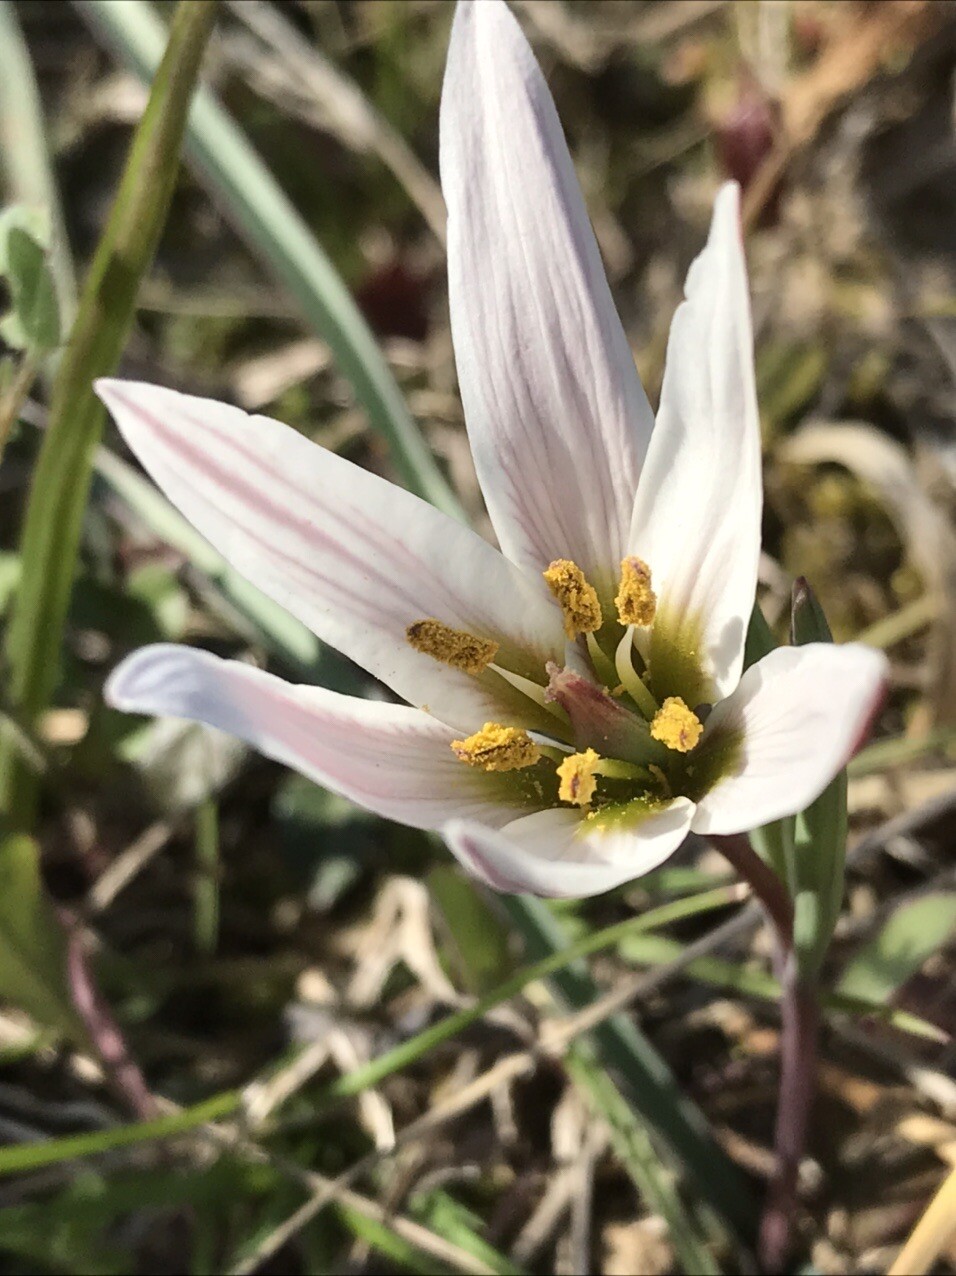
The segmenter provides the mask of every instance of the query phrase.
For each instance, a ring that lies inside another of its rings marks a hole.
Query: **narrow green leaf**
[[[73,1161],[184,1134],[204,1124],[231,1116],[241,1107],[241,1095],[236,1092],[224,1092],[197,1105],[151,1121],[125,1125],[39,1142],[0,1147],[0,1176],[27,1172],[68,1161]]]
[[[412,1244],[382,1221],[371,1218],[346,1204],[337,1203],[335,1208],[341,1219],[357,1238],[376,1250],[392,1262],[416,1276],[443,1276],[451,1270]]]
[[[250,144],[209,90],[199,89],[190,111],[186,153],[198,176],[258,256],[298,304],[305,318],[328,344],[368,415],[372,426],[388,444],[397,470],[410,489],[453,516],[465,519],[459,503],[425,443],[375,339],[342,280],[303,220]],[[79,8],[129,68],[142,78],[149,78],[159,60],[166,36],[162,24],[144,0],[80,0]]]
[[[40,94],[29,52],[11,0],[0,0],[0,165],[5,181],[6,197],[28,208],[34,217],[41,217],[47,236],[35,236],[49,251],[49,263],[55,280],[59,312],[64,330],[72,323],[76,302],[76,284],[54,172]]]
[[[778,1005],[781,995],[781,985],[771,974],[762,969],[709,956],[704,956],[688,962],[683,971],[684,976],[715,987]],[[828,1011],[866,1018],[877,1018],[899,1030],[930,1040],[946,1043],[949,1039],[948,1035],[936,1026],[917,1016],[888,1005],[840,993],[822,993],[820,1002]],[[682,958],[686,946],[667,936],[652,934],[633,934],[622,941],[618,949],[622,957],[638,965],[652,967]]]
[[[153,257],[178,173],[178,159],[188,104],[215,15],[214,4],[183,1],[175,12],[168,46],[133,141],[111,214],[85,284],[79,312],[54,387],[48,424],[34,476],[21,544],[23,575],[7,637],[10,697],[29,722],[47,706],[57,680],[64,622],[73,581],[93,459],[105,416],[91,385],[94,378],[114,371],[132,319],[138,285]],[[33,821],[37,788],[7,739],[0,740],[0,809],[7,812],[13,826],[28,830]]]
[[[843,996],[878,1005],[886,1002],[906,980],[918,971],[929,958],[947,944],[956,935],[956,892],[935,892],[922,895],[894,910],[882,925],[876,935],[858,951],[845,968],[836,986],[836,991]]]
[[[743,663],[745,669],[749,668],[773,650],[777,645],[772,632],[764,616],[759,603],[755,602],[748,625],[745,641],[744,658]]]
[[[457,959],[453,966],[461,970],[463,981],[468,991],[476,995],[487,992],[506,979],[513,965],[508,932],[498,912],[492,908],[472,880],[462,875],[456,864],[440,863],[429,872],[427,882],[429,893],[445,923],[448,941]]]
[[[16,1004],[44,1028],[54,1029],[82,1045],[87,1043],[86,1034],[71,1002],[66,975],[66,946],[64,934],[43,891],[39,868],[38,848],[33,839],[23,835],[10,835],[0,843],[0,996]]]
[[[481,1237],[479,1233],[483,1225],[483,1220],[444,1189],[438,1188],[431,1191],[417,1193],[410,1198],[409,1207],[413,1216],[432,1231],[471,1255],[497,1276],[522,1276],[523,1270]]]

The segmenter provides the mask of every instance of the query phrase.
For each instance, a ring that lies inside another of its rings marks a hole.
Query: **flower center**
[[[699,800],[735,762],[742,744],[738,732],[706,736],[698,708],[708,685],[697,655],[692,616],[673,626],[659,607],[648,564],[635,556],[623,558],[615,608],[605,619],[598,594],[578,565],[569,559],[554,559],[542,575],[561,610],[565,634],[578,650],[567,667],[548,662],[542,680],[520,650],[502,641],[455,628],[434,617],[416,620],[406,628],[406,640],[416,650],[477,679],[525,724],[523,728],[490,721],[474,734],[450,743],[457,759],[485,774],[507,800],[540,809],[565,803],[578,808],[589,827],[630,827],[679,795]]]

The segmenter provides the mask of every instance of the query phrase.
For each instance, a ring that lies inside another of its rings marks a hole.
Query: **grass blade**
[[[258,256],[292,296],[311,325],[325,339],[368,414],[371,425],[389,445],[396,469],[410,489],[451,515],[463,519],[462,509],[425,443],[375,339],[342,280],[303,220],[247,140],[210,91],[200,88],[192,104],[187,135],[187,157],[223,211]],[[159,60],[165,40],[164,26],[143,0],[80,0],[80,9],[127,66],[143,78],[149,77]]]
[[[22,580],[7,638],[11,699],[29,722],[46,706],[56,684],[65,618],[72,587],[95,450],[102,432],[104,412],[92,389],[93,378],[114,371],[132,319],[138,285],[153,257],[175,183],[188,103],[215,15],[214,4],[182,2],[175,12],[168,49],[156,76],[146,109],[136,130],[115,202],[87,278],[77,318],[54,386],[49,421],[34,476],[22,539]],[[0,740],[0,810],[6,811],[12,827],[28,829],[33,822],[37,785],[8,741]]]
[[[46,209],[50,220],[50,261],[56,284],[61,317],[67,327],[72,321],[76,305],[76,284],[57,187],[53,175],[40,96],[28,50],[11,0],[0,0],[0,149],[5,180],[4,200]]]
[[[0,1148],[0,1176],[31,1171],[58,1164],[184,1134],[206,1124],[233,1115],[241,1107],[241,1096],[235,1092],[224,1092],[194,1106],[149,1121],[130,1124],[33,1143],[17,1144]]]

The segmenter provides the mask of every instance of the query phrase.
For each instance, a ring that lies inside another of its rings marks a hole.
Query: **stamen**
[[[481,674],[498,653],[499,644],[493,640],[478,637],[468,632],[452,628],[433,618],[417,620],[406,628],[406,639],[414,649],[452,667],[472,675]]]
[[[619,618],[622,624],[645,627],[651,624],[656,614],[657,597],[651,586],[651,572],[647,564],[639,558],[631,556],[622,560],[620,588],[615,600]]]
[[[680,697],[668,697],[650,724],[650,735],[670,749],[683,753],[689,752],[697,745],[703,730],[702,723]]]
[[[604,652],[593,633],[587,633],[586,638],[586,643],[595,673],[603,684],[610,689],[617,685],[619,680],[614,663]]]
[[[596,789],[595,768],[601,758],[594,749],[589,748],[584,752],[572,754],[565,758],[557,768],[557,772],[560,782],[558,797],[562,801],[582,806],[588,805]]]
[[[636,671],[633,662],[633,631],[628,628],[623,635],[615,653],[615,663],[617,672],[622,684],[648,722],[658,713],[658,705],[650,691]]]
[[[525,730],[488,722],[480,731],[465,739],[452,741],[451,747],[457,758],[469,765],[491,772],[503,772],[525,768],[535,764],[540,759],[540,750]]]
[[[600,604],[596,590],[589,584],[580,567],[570,560],[560,559],[552,562],[543,575],[552,593],[560,605],[563,613],[565,632],[569,640],[574,641],[579,634],[593,632],[601,628],[603,618]]]
[[[548,700],[546,688],[521,675],[512,672],[496,664],[492,663],[489,667],[511,686],[530,699],[536,704],[561,722],[566,722],[567,718],[560,707]]]

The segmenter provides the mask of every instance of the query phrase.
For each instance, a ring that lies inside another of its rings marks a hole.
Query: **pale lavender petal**
[[[293,429],[264,417],[251,417],[234,407],[149,385],[101,380],[96,387],[134,452],[164,492],[231,565],[320,636],[387,684],[401,697],[459,729],[470,732],[505,712],[513,722],[524,705],[532,711],[527,725],[542,725],[543,715],[503,686],[500,697],[492,685],[500,680],[486,673],[479,681],[412,649],[404,637],[407,625],[428,618],[502,643],[501,659],[516,672],[541,679],[545,661],[564,652],[561,616],[542,581],[527,578],[477,535],[404,490],[310,442]]]
[[[657,423],[637,493],[630,537],[630,552],[648,563],[658,598],[660,623],[672,628],[686,626],[686,644],[700,651],[709,683],[703,699],[715,699],[730,693],[739,679],[747,626],[755,598],[759,554],[762,499],[760,433],[753,365],[753,346],[746,267],[740,235],[738,187],[728,183],[718,194],[708,243],[687,274],[686,298],[673,318]],[[659,694],[681,694],[681,689],[654,685]],[[651,643],[652,676],[656,638]]]
[[[706,725],[704,740],[731,730],[743,734],[741,755],[732,772],[699,801],[693,827],[697,832],[719,834],[744,832],[807,808],[846,763],[869,724],[885,690],[889,665],[882,653],[858,644],[810,644],[799,647],[782,647],[770,653],[745,673],[736,691],[714,709]]]
[[[449,284],[452,327],[461,393],[480,482],[503,551],[515,562],[537,573],[558,557],[573,559],[606,598],[624,551],[638,477],[652,427],[652,416],[615,308],[558,117],[544,78],[518,25],[502,0],[458,4],[453,26],[441,106],[441,178],[448,209]]]
[[[689,831],[694,810],[693,803],[681,797],[656,814],[645,818],[634,830],[581,835],[581,812],[565,808],[543,811],[519,817],[496,831],[478,822],[458,818],[441,829],[448,846],[466,869],[493,889],[506,893],[523,893],[556,898],[586,897],[601,894],[655,869],[676,851]]]
[[[497,827],[514,819],[523,807],[494,799],[486,775],[458,762],[449,746],[455,732],[427,715],[410,707],[360,699],[309,686],[294,685],[251,666],[219,658],[207,652],[182,646],[161,644],[141,649],[121,663],[108,680],[104,695],[110,705],[125,712],[178,717],[200,722],[241,738],[262,753],[382,816],[417,828],[438,828],[453,818],[471,818]]]

